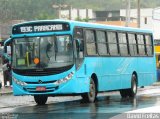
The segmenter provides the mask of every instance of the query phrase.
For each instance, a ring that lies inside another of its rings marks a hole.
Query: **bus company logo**
[[[40,80],[38,80],[38,83],[40,84],[44,83]]]

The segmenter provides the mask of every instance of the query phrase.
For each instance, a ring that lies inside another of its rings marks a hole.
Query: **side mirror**
[[[7,54],[10,55],[11,55],[11,46],[7,46]]]

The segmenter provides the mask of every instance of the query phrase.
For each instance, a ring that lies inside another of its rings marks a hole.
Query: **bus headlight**
[[[65,77],[65,78],[58,80],[54,83],[52,84],[58,85],[64,83],[68,81],[73,77],[74,73],[72,72]]]
[[[28,84],[22,81],[17,80],[16,78],[12,77],[13,81],[17,84],[23,86],[27,85]]]

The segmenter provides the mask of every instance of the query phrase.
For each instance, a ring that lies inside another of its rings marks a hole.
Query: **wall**
[[[153,20],[152,17],[153,13],[152,15],[153,9],[151,8],[147,8],[145,9],[141,9],[141,19],[140,26],[141,28],[153,30],[154,38],[156,39],[160,39],[160,29],[159,31],[160,27],[160,21],[158,20]],[[137,9],[131,9],[130,12],[130,17],[134,17],[137,18]],[[125,9],[121,9],[120,11],[120,15],[123,16],[127,15],[126,14],[126,10]],[[145,22],[145,18],[146,20],[148,22]]]

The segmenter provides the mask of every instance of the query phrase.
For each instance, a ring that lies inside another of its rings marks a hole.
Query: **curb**
[[[160,82],[157,82],[152,85],[153,86],[160,86]]]
[[[0,96],[6,95],[10,95],[13,94],[13,91],[9,92],[1,93],[0,91]]]
[[[12,88],[11,87],[7,87],[6,89],[6,87],[2,87],[0,90],[0,96],[5,95],[9,95],[13,94]]]

